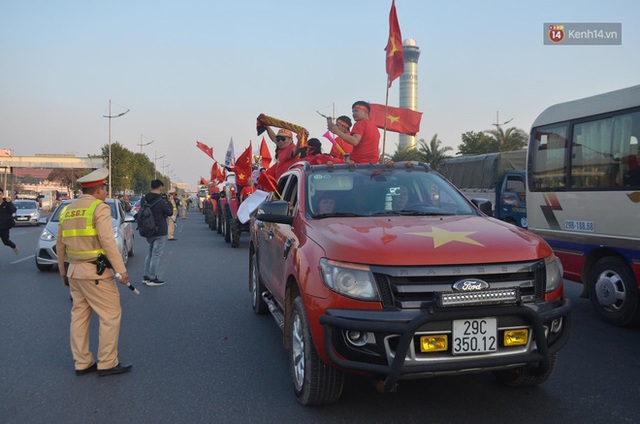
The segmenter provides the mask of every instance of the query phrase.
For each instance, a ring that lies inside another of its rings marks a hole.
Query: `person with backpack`
[[[138,228],[140,235],[146,239],[149,245],[149,249],[145,261],[143,284],[150,286],[160,286],[166,283],[158,278],[158,269],[161,257],[168,234],[167,218],[173,214],[173,207],[167,200],[166,194],[163,193],[164,183],[160,180],[151,180],[151,191],[144,196],[141,202],[141,207],[136,217],[138,224]]]

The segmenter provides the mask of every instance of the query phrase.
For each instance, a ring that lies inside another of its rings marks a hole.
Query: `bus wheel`
[[[631,269],[622,259],[610,257],[605,257],[596,262],[588,277],[588,284],[589,296],[594,307],[605,321],[618,326],[628,326],[640,322],[640,311],[638,287]]]

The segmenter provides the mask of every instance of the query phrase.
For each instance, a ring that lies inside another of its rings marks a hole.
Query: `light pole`
[[[163,155],[159,157],[157,155],[157,151],[155,151],[154,154],[154,169],[155,173],[154,175],[154,179],[157,179],[157,160],[165,157],[165,155]]]
[[[112,115],[111,110],[111,98],[109,101],[109,114],[102,116],[109,119],[109,137],[108,144],[109,148],[108,155],[108,176],[109,188],[108,193],[109,197],[112,197],[112,180],[111,182],[112,170],[111,135],[111,119],[120,117],[124,115],[130,111],[130,108],[123,112],[117,115]]]
[[[143,153],[142,147],[145,146],[147,146],[155,142],[155,140],[151,140],[150,142],[144,143],[143,142],[143,136],[141,133],[140,139],[140,143],[138,144],[140,147],[140,153]]]

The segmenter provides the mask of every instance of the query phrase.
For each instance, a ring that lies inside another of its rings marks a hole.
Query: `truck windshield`
[[[308,173],[306,188],[307,210],[313,218],[339,216],[343,217],[354,216],[405,215],[471,215],[477,213],[470,202],[436,173],[394,169],[385,170],[377,169],[359,169],[357,170],[337,170]]]

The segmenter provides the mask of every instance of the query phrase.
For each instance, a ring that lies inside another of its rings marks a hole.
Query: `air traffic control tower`
[[[420,50],[413,38],[404,39],[403,45],[404,53],[404,73],[400,76],[399,103],[399,108],[407,108],[415,111],[418,107],[418,61],[420,54]],[[399,134],[399,148],[416,147],[416,137],[402,134]]]

